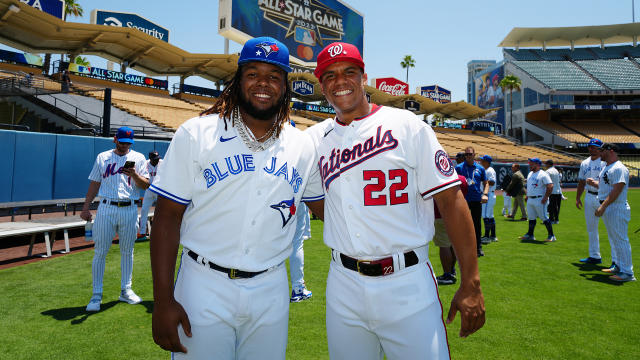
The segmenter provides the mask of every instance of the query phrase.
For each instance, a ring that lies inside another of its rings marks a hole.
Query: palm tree
[[[513,136],[512,121],[512,116],[513,110],[512,112],[513,102],[513,90],[519,91],[521,88],[521,80],[516,76],[511,74],[506,76],[500,81],[499,85],[503,90],[508,89],[510,92],[510,121],[509,123],[510,135]]]
[[[406,76],[406,81],[408,84],[408,76],[409,68],[411,67],[415,67],[415,61],[412,57],[411,55],[405,55],[405,57],[404,58],[400,64],[402,67],[407,69]]]
[[[65,21],[68,14],[69,15],[77,17],[81,17],[83,14],[83,9],[79,3],[75,0],[65,0],[64,17]],[[43,70],[48,74],[51,61],[51,54],[46,52],[44,60]]]

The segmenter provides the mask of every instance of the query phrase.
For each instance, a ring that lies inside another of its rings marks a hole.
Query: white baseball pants
[[[157,200],[157,194],[147,189],[145,192],[141,209],[139,224],[139,234],[146,234],[147,229],[148,215],[150,208]]]
[[[631,254],[631,248],[628,236],[628,224],[630,220],[630,207],[628,203],[623,204],[612,204],[607,207],[602,217],[607,230],[607,232],[612,248],[612,253],[614,248],[616,256],[615,261],[622,273],[633,275],[633,268]]]
[[[226,274],[201,265],[183,253],[181,264],[174,291],[176,300],[184,307],[191,325],[192,337],[187,337],[179,326],[180,340],[189,353],[172,353],[173,359],[219,359],[223,360],[266,359],[285,359],[288,329],[289,298],[286,268],[282,264],[271,270],[249,279],[229,279]]]
[[[387,276],[369,278],[332,261],[327,281],[326,298],[326,320],[329,355],[332,360],[375,359],[382,359],[384,354],[390,360],[423,359],[450,359],[446,331],[442,316],[442,308],[438,295],[436,280],[429,262],[423,262]]]
[[[296,218],[296,231],[293,240],[293,248],[292,253],[289,259],[291,284],[293,289],[300,289],[304,284],[304,258],[303,241],[310,238],[310,217],[308,207],[302,201],[297,209]]]
[[[102,200],[97,210],[93,227],[94,253],[92,264],[93,293],[103,293],[103,280],[106,260],[106,256],[110,248],[116,232],[119,238],[119,244],[121,256],[121,289],[131,288],[132,278],[134,244],[136,239],[137,229],[137,207],[135,204],[124,207],[119,207],[115,205],[105,204]]]
[[[490,192],[488,196],[488,200],[487,203],[482,204],[482,218],[494,218],[494,209],[496,202],[496,197],[495,192]]]
[[[548,200],[546,204],[541,204],[542,197],[534,198],[529,197],[527,201],[526,207],[527,211],[527,216],[528,220],[536,220],[536,217],[541,219],[543,222],[548,220],[547,210]]]
[[[512,197],[506,195],[506,192],[503,192],[503,208],[502,215],[509,215],[511,214],[512,204]]]
[[[599,218],[595,216],[595,212],[600,205],[596,195],[586,192],[583,205],[584,209],[584,213],[589,243],[589,257],[601,259],[598,228],[599,224]],[[613,255],[613,245],[612,247],[612,257]]]

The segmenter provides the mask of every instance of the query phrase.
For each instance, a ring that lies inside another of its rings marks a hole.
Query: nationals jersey
[[[543,170],[539,170],[535,172],[530,171],[527,176],[527,197],[543,196],[546,192],[546,185],[552,183],[551,179],[547,173]]]
[[[434,231],[433,195],[446,189],[461,184],[446,153],[438,142],[432,128],[409,111],[373,105],[371,113],[346,125],[338,119],[316,125],[308,131],[316,137],[318,162],[322,183],[313,193],[325,190],[324,239],[327,246],[353,257],[380,257],[424,246],[433,237]]]
[[[590,156],[581,163],[579,173],[578,179],[584,181],[588,178],[593,178],[591,179],[597,180],[599,176],[602,168],[607,164],[598,157],[593,161]],[[586,184],[586,190],[590,192],[594,193],[598,192],[598,188]]]
[[[103,198],[123,200],[135,200],[139,199],[140,189],[133,180],[121,172],[126,161],[134,161],[136,173],[147,179],[149,176],[147,170],[145,157],[140,153],[130,149],[127,154],[120,156],[113,149],[100,153],[97,157],[89,177],[90,180],[101,183],[98,194],[99,197]]]
[[[152,166],[151,160],[146,160],[146,166],[149,176],[149,183],[152,184],[157,174],[157,170],[160,165],[163,161],[161,158],[156,166]]]
[[[292,241],[296,226],[295,213],[300,200],[313,201],[323,199],[322,189],[315,186],[316,191],[305,190],[308,182],[319,182],[314,149],[309,136],[286,123],[275,143],[264,151],[252,152],[244,143],[230,121],[227,128],[217,114],[188,120],[176,131],[153,184],[149,189],[162,196],[187,206],[181,228],[181,244],[210,261],[221,266],[247,271],[261,271],[283,262],[292,253]]]
[[[598,200],[603,201],[605,200],[613,189],[614,184],[625,183],[623,190],[612,204],[627,204],[627,195],[629,180],[629,171],[627,167],[623,165],[619,160],[613,163],[608,165],[604,161],[603,163],[604,167],[599,174],[599,179]]]

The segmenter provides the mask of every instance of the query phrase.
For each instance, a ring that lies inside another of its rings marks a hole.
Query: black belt
[[[252,272],[244,271],[236,269],[231,269],[220,266],[213,263],[209,261],[203,262],[205,261],[199,262],[198,259],[199,255],[189,249],[186,254],[195,261],[211,268],[211,269],[225,273],[231,279],[247,278],[251,278],[263,273],[267,271],[267,270],[256,272]]]
[[[589,194],[596,195],[597,197],[598,193],[599,192],[592,191],[588,191]]]
[[[109,201],[105,199],[103,199],[102,202],[103,203],[112,205],[120,207],[124,207],[129,206],[133,204],[137,204],[140,202],[137,200],[133,200],[135,201],[130,200],[124,201]]]
[[[543,196],[541,195],[539,196],[529,196],[529,198],[533,199],[537,198],[541,198]]]
[[[389,275],[394,272],[393,257],[389,257],[376,260],[359,260],[340,253],[340,258],[343,266],[348,269],[358,272],[363,275],[370,276],[380,276]],[[409,267],[418,264],[419,260],[417,255],[413,250],[408,252],[404,253],[405,263],[405,267]]]

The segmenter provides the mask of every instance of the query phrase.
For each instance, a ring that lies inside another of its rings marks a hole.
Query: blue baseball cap
[[[116,135],[117,140],[122,143],[128,143],[133,144],[134,142],[134,130],[129,127],[123,126],[118,129]]]
[[[603,146],[603,142],[599,139],[595,138],[591,138],[588,144],[588,146],[594,146],[598,148],[601,148]]]
[[[292,71],[291,67],[289,65],[289,51],[286,45],[275,39],[270,37],[259,37],[248,40],[244,45],[241,51],[238,61],[238,65],[242,65],[249,62],[266,62],[278,66],[288,73]]]
[[[528,161],[539,164],[540,165],[542,165],[542,163],[540,159],[536,157],[537,158],[528,158]]]
[[[481,158],[481,160],[487,161],[488,163],[492,163],[492,157],[488,155],[483,155]]]

